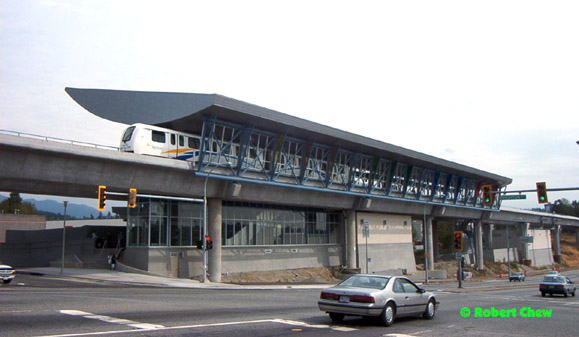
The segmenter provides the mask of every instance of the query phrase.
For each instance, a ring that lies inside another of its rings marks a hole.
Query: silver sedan
[[[356,316],[377,317],[386,326],[392,325],[396,317],[421,315],[428,320],[433,318],[438,305],[434,294],[427,292],[422,288],[406,277],[394,276],[364,275],[354,275],[335,286],[322,290],[318,304],[320,310],[327,312],[332,320],[337,323],[342,322],[346,315]]]

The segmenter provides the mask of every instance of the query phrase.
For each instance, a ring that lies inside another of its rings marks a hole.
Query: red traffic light
[[[455,252],[460,252],[464,251],[463,238],[463,231],[455,231],[454,234],[454,248]]]

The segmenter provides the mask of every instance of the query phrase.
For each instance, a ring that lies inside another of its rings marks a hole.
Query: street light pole
[[[64,206],[64,217],[63,226],[62,245],[61,264],[61,272],[59,273],[63,274],[64,273],[64,269],[65,249],[65,240],[66,220],[66,213],[68,201],[65,201],[63,202]]]
[[[203,233],[202,237],[203,243],[202,241],[203,259],[203,275],[201,281],[203,283],[207,280],[207,252],[206,248],[207,222],[207,191],[206,193],[208,178],[212,171],[212,169],[206,177],[204,184],[203,207]]]
[[[508,266],[508,270],[509,280],[510,278],[511,273],[510,256],[510,248],[509,231],[509,226],[507,223],[506,227],[507,231],[507,254]]]

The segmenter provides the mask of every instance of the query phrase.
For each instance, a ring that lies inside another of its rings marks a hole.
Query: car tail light
[[[339,297],[339,295],[332,293],[326,292],[322,292],[320,296],[320,299],[322,299],[337,300]]]
[[[12,270],[11,274],[16,274],[16,270]]]
[[[556,288],[559,289],[564,289],[564,286],[562,285],[557,285]]]
[[[362,295],[354,295],[350,296],[350,301],[352,302],[371,303],[375,303],[375,301],[374,297],[370,296]]]

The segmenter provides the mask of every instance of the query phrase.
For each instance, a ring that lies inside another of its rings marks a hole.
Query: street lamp
[[[66,212],[68,201],[65,201],[63,202],[64,206],[64,216],[63,227],[62,246],[61,265],[61,272],[59,273],[63,274],[64,270],[65,249],[65,240],[66,220]]]

